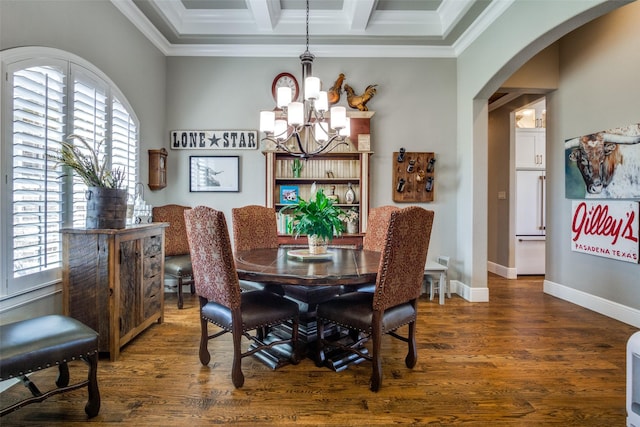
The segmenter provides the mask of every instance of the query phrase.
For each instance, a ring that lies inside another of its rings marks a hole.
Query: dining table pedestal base
[[[300,312],[299,317],[298,342],[300,355],[315,359],[316,355],[317,330],[316,315],[317,304],[327,301],[338,295],[340,288],[335,286],[317,286],[313,287],[295,286],[284,286],[285,296],[298,303]],[[253,355],[272,369],[276,369],[290,363],[292,348],[288,343],[258,352]],[[349,364],[356,364],[366,360],[354,354],[336,349],[327,352],[325,365],[335,371],[345,370]],[[265,338],[265,343],[291,338],[292,325],[288,322],[273,327]],[[350,340],[348,332],[332,324],[326,324],[325,329],[325,336],[332,340]],[[253,343],[249,349],[256,348]]]
[[[281,344],[269,349],[265,349],[255,353],[253,356],[274,370],[291,363],[292,347],[290,344]],[[342,371],[352,364],[358,364],[365,360],[359,355],[337,348],[325,350],[325,366],[337,372]],[[325,339],[333,341],[339,341],[346,345],[353,340],[346,331],[339,328],[332,324],[325,325]],[[267,343],[290,338],[291,334],[291,325],[287,323],[279,325],[271,330],[263,342]],[[312,359],[316,359],[316,345],[317,335],[316,333],[314,341],[300,342],[297,344],[302,348],[301,353]],[[360,350],[363,354],[368,354],[366,347]],[[249,348],[252,350],[258,346],[252,343]]]

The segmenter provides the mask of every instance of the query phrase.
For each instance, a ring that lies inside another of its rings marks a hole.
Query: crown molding
[[[389,58],[456,58],[486,30],[492,22],[508,9],[515,0],[494,0],[452,46],[416,44],[372,44],[362,45],[352,44],[320,45],[312,44],[310,48],[317,57],[341,57],[364,58],[370,57]],[[111,0],[112,4],[135,25],[147,39],[166,56],[209,56],[232,57],[299,57],[303,50],[303,44],[184,44],[170,43],[164,36],[140,10],[132,0]],[[438,27],[437,36],[450,31],[472,4],[473,0],[444,0],[437,12],[422,12],[409,14],[405,12],[387,11],[369,22],[366,35],[359,32],[362,36],[373,35],[390,35],[399,27],[403,27],[403,34],[414,36],[432,35]],[[179,22],[178,27],[189,28],[190,23],[195,23],[199,26],[213,18],[218,20],[222,19],[219,13],[211,12],[199,17],[184,8],[181,2],[161,2],[164,12],[170,15],[170,22]],[[294,33],[293,25],[300,25],[301,18],[300,11],[278,11],[270,11],[281,15],[282,34]],[[317,14],[319,22],[328,22],[336,19],[333,12],[325,11]],[[247,22],[248,12],[241,11],[231,13],[235,20]],[[261,27],[273,25],[273,18],[270,18],[270,23],[262,22]],[[363,24],[358,23],[354,32]]]

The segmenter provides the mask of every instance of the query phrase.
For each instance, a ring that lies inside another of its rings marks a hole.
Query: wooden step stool
[[[0,382],[14,378],[22,380],[34,396],[0,410],[0,417],[31,403],[40,402],[53,395],[87,386],[88,390],[88,401],[85,407],[85,411],[89,418],[96,416],[100,408],[100,398],[97,381],[98,347],[98,333],[75,319],[60,315],[48,315],[0,326]],[[28,378],[26,374],[58,365],[59,373],[56,383],[56,388],[43,394]],[[82,360],[89,365],[87,380],[69,386],[69,371],[67,363],[77,359]]]

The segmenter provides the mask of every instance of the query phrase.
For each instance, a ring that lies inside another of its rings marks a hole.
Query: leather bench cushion
[[[191,260],[189,255],[176,255],[178,256],[165,257],[165,273],[174,276],[179,277],[192,276],[192,265]]]
[[[70,317],[59,315],[48,315],[0,326],[0,380],[4,380],[75,359],[81,356],[89,355],[97,351],[98,336],[97,332],[80,322]]]

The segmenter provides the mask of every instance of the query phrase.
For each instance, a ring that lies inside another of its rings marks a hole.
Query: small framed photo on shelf
[[[299,190],[298,186],[280,186],[280,204],[294,204],[298,203]]]
[[[239,156],[190,156],[190,192],[239,192]]]

